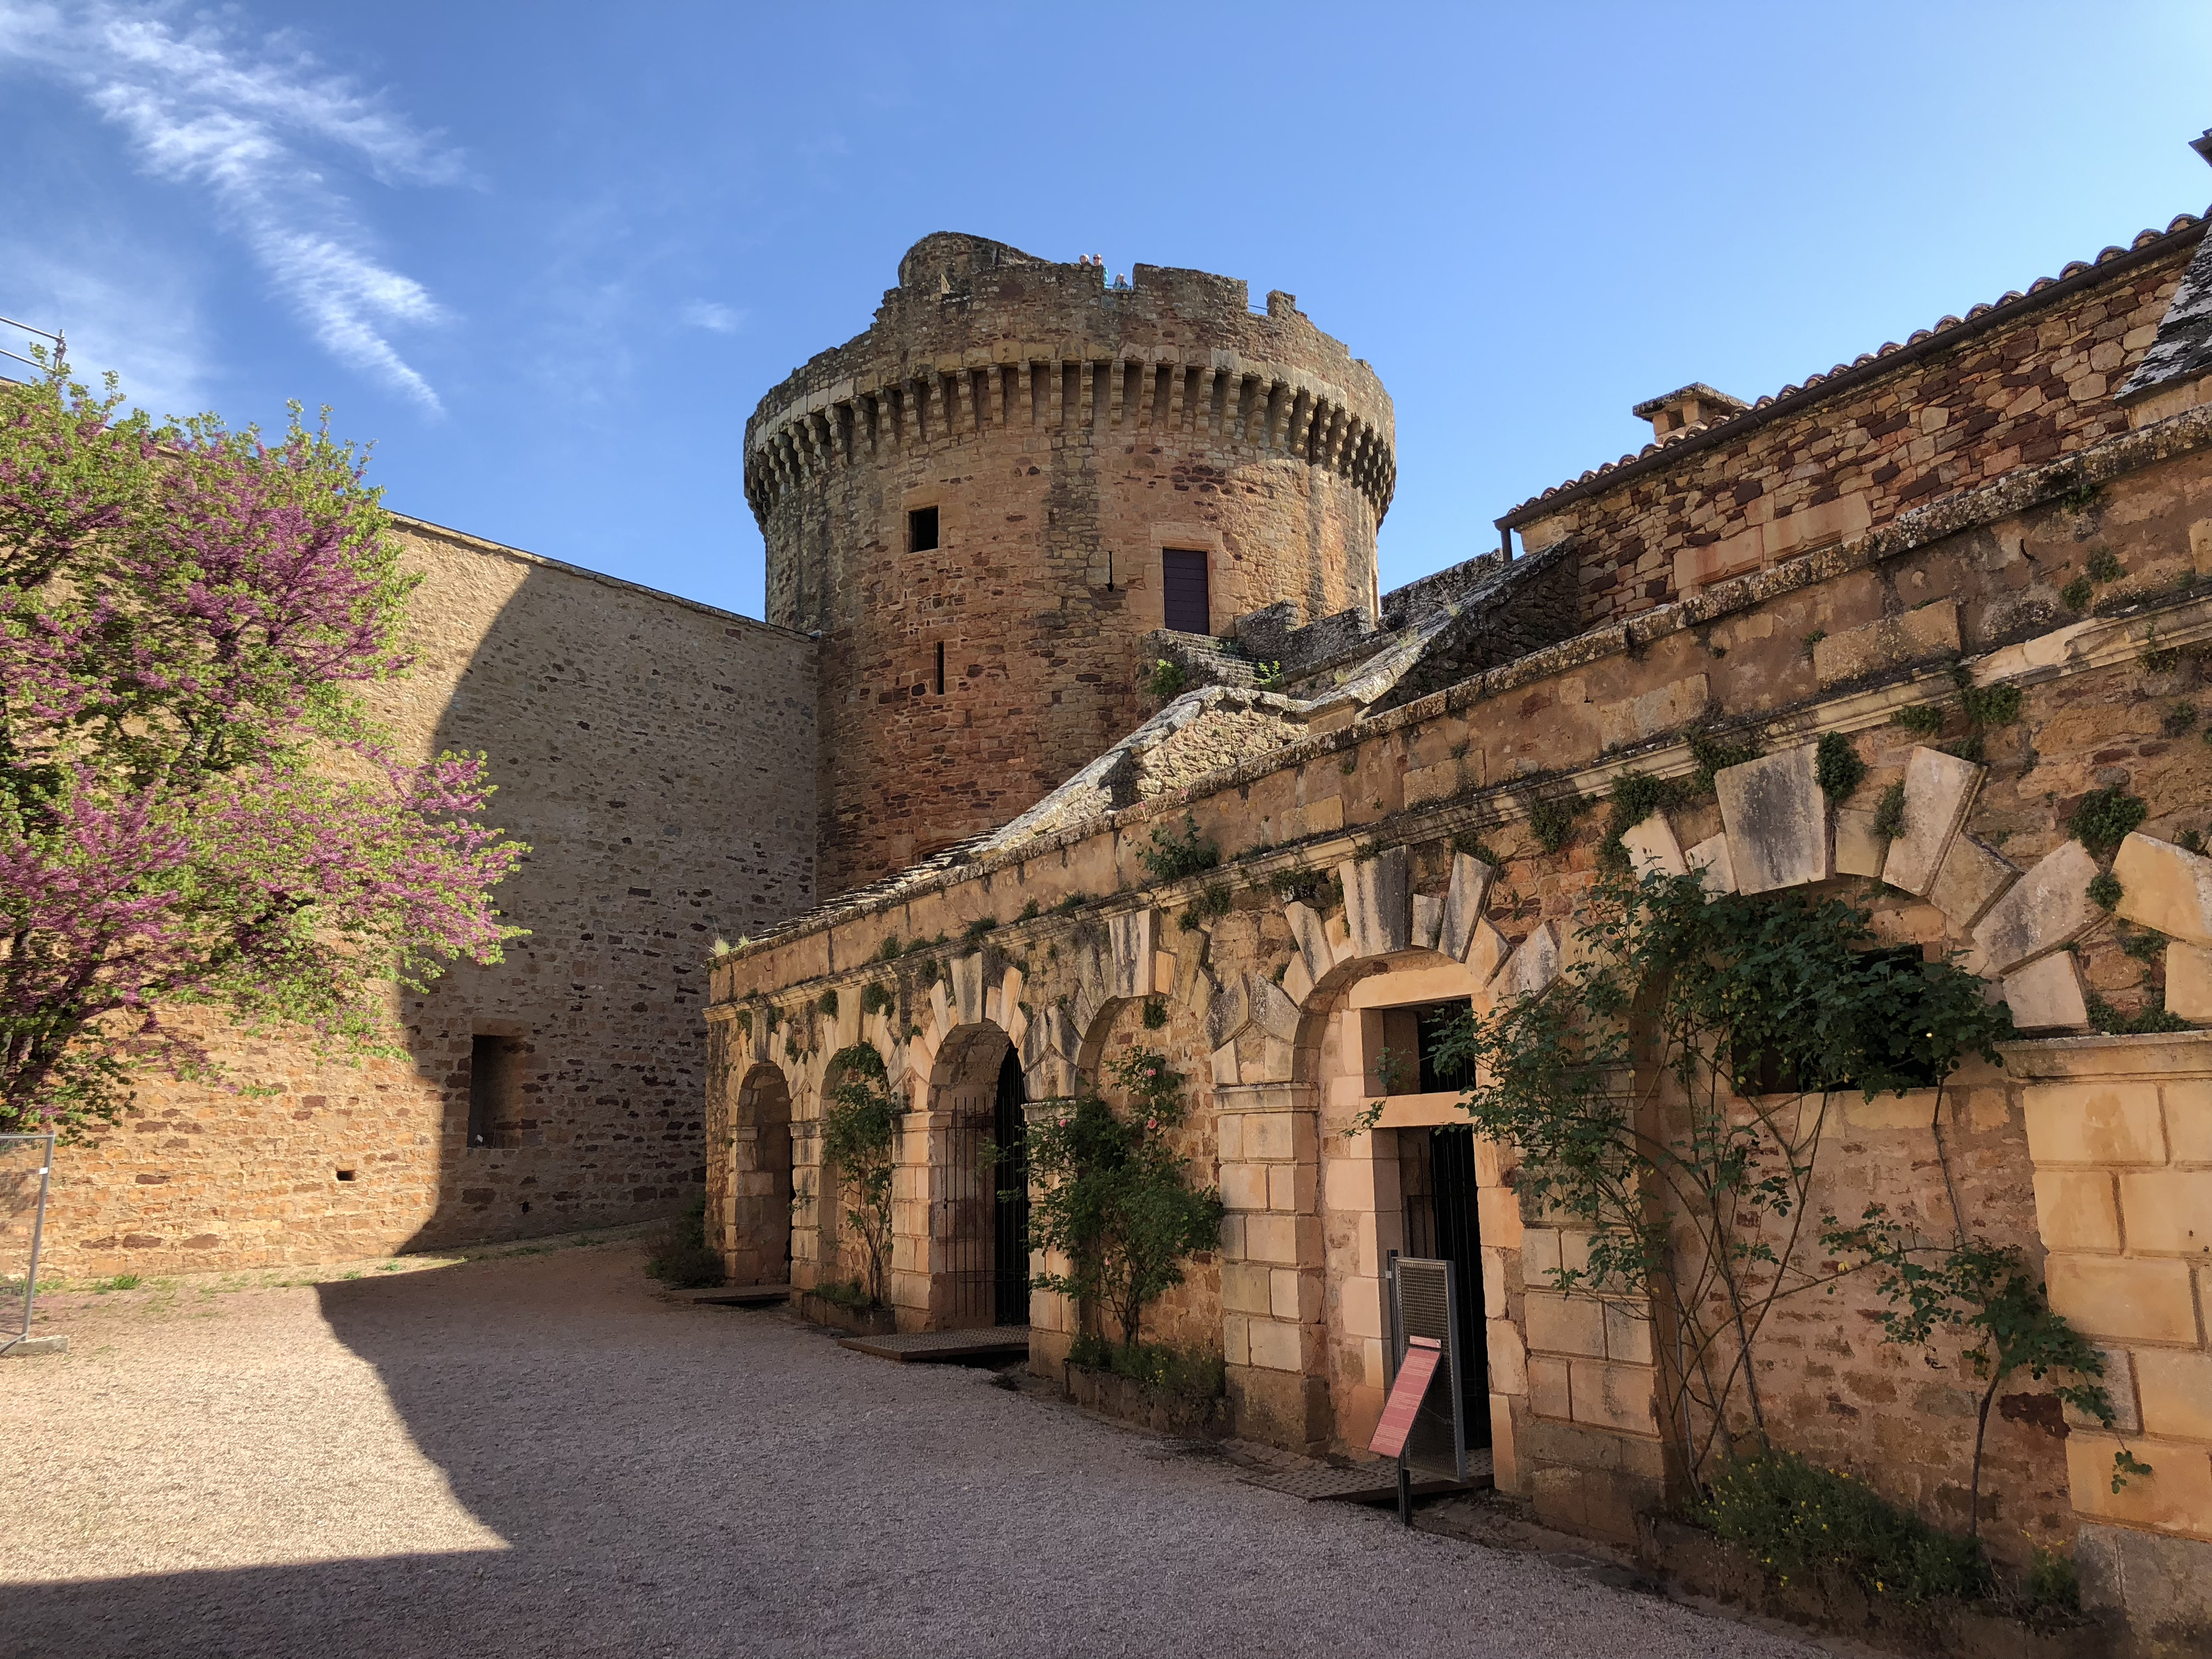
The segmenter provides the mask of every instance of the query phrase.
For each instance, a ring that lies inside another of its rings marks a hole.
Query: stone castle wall
[[[1695,593],[1701,586],[1765,567],[1881,525],[1926,501],[2071,453],[2129,428],[2115,393],[2148,348],[2205,226],[2185,216],[2166,234],[2143,233],[2131,250],[2107,249],[2100,258],[1927,331],[1713,423],[1544,493],[1501,518],[1534,550],[1572,535],[1581,542],[1584,627],[1619,621]]]
[[[1376,532],[1393,490],[1391,404],[1374,374],[1277,294],[1255,315],[1241,281],[1139,264],[1131,289],[1109,289],[1097,268],[1048,263],[976,238],[938,234],[915,245],[869,332],[814,360],[766,397],[747,426],[746,489],[768,545],[768,616],[777,623],[821,635],[823,890],[835,893],[905,866],[939,848],[1008,821],[1139,724],[1146,714],[1141,635],[1162,626],[1161,552],[1176,547],[1208,555],[1212,632],[1243,613],[1287,599],[1308,619],[1376,604]],[[939,515],[937,548],[908,551],[908,512],[933,506]]]
[[[1407,1238],[1397,1137],[1455,1121],[1455,1096],[1392,1097],[1376,1130],[1356,1133],[1394,1012],[1464,995],[1482,1002],[1548,983],[1585,916],[1604,808],[1547,852],[1530,820],[1545,800],[1599,800],[1625,772],[1680,781],[1683,795],[1636,832],[1645,856],[1746,883],[1779,856],[1772,832],[1729,817],[1730,782],[1700,794],[1692,740],[1751,744],[1766,757],[1743,765],[1790,802],[1788,884],[1869,904],[1883,943],[1963,959],[2013,1006],[2027,1039],[1936,1091],[1834,1102],[1814,1206],[1849,1216],[1876,1200],[1933,1239],[1952,1236],[1954,1188],[1970,1231],[2024,1251],[2062,1312],[2109,1349],[2120,1435],[2070,1422],[2045,1382],[2008,1382],[1994,1413],[1984,1476],[1983,1530],[2006,1560],[2082,1537],[2089,1595],[2139,1608],[2122,1575],[2182,1583],[2212,1558],[2212,1431],[2181,1392],[2201,1380],[2212,1288],[2201,1237],[2212,1191],[2202,1121],[2212,1054],[2212,860],[2183,850],[2212,832],[2212,747],[2203,738],[2212,652],[2212,409],[2130,421],[2107,388],[2086,416],[2103,435],[2041,467],[2022,464],[1849,534],[1478,672],[1401,707],[1328,726],[1160,795],[992,848],[967,865],[828,908],[717,969],[710,1018],[726,1023],[730,1073],[777,1077],[798,1120],[813,1114],[827,1056],[853,1041],[875,1043],[921,1114],[943,1109],[938,1058],[994,1028],[1018,1047],[1033,1102],[1095,1085],[1108,1044],[1144,1041],[1194,1082],[1194,1161],[1229,1206],[1219,1245],[1163,1310],[1162,1334],[1192,1340],[1216,1321],[1237,1431],[1313,1449],[1362,1446],[1382,1399],[1381,1264]],[[1622,1539],[1680,1486],[1648,1311],[1623,1298],[1559,1295],[1548,1274],[1588,1244],[1516,1196],[1514,1148],[1487,1146],[1475,1161],[1498,1480],[1556,1523]],[[1940,1371],[1881,1340],[1871,1285],[1859,1280],[1778,1316],[1760,1342],[1761,1382],[1777,1437],[1952,1527],[1961,1526],[1978,1382],[1954,1355]],[[2090,896],[2095,866],[2067,827],[2084,795],[2116,786],[2145,800],[2148,814],[2122,854],[2117,915]],[[931,1171],[915,1169],[906,1277],[893,1289],[902,1323],[937,1319]],[[1186,813],[1224,859],[1207,874],[1161,884],[1142,858]],[[1814,744],[1843,735],[1869,769],[1850,799],[1831,804],[1814,782]],[[1031,1304],[1035,1364],[1055,1365],[1085,1314],[1041,1295]],[[2185,1025],[2154,1059],[2090,1028],[2160,1010]],[[1971,729],[1956,675],[2021,692],[2019,716]],[[2115,1501],[2108,1480],[2118,1443],[2155,1468]],[[1905,833],[1882,838],[1873,808],[1893,784],[1905,791]],[[2138,268],[2111,271],[2110,307],[2124,313]],[[1893,718],[1930,705],[1945,712],[1933,733]],[[750,1217],[711,1212],[730,1248]]]
[[[324,1261],[637,1219],[675,1210],[700,1190],[707,1035],[699,1019],[710,947],[805,908],[812,897],[814,690],[808,642],[778,629],[438,529],[402,521],[405,564],[424,576],[410,603],[411,673],[368,690],[406,756],[483,749],[497,788],[487,816],[532,849],[495,896],[508,921],[530,930],[495,967],[459,966],[402,1007],[408,1057],[352,1066],[319,1059],[301,1042],[200,1024],[247,1093],[148,1080],[133,1114],[91,1144],[58,1153],[46,1264],[61,1276],[209,1270]],[[487,1146],[466,1146],[471,1046],[479,1033],[515,1044],[512,1086]]]

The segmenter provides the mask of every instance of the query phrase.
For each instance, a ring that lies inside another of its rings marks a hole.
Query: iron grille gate
[[[1474,1131],[1469,1127],[1450,1126],[1425,1130],[1407,1129],[1398,1131],[1407,1256],[1445,1261],[1450,1266],[1456,1322],[1457,1352],[1451,1357],[1456,1374],[1465,1379],[1466,1399],[1486,1407],[1468,1412],[1468,1444],[1474,1449],[1490,1445],[1485,1294],[1480,1265]]]
[[[953,1325],[1025,1326],[1029,1320],[1030,1273],[1024,1079],[1018,1056],[1010,1048],[1000,1067],[993,1110],[988,1118],[980,1113],[963,1113],[948,1130],[945,1167],[947,1266],[953,1291],[947,1312]]]

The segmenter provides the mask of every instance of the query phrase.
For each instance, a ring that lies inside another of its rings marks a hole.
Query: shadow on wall
[[[405,1004],[408,1043],[435,1115],[420,1132],[435,1146],[435,1188],[430,1212],[402,1248],[431,1248],[644,1219],[676,1212],[702,1190],[707,1039],[702,1017],[711,943],[803,906],[810,896],[811,691],[805,678],[805,643],[760,625],[548,564],[416,538],[426,569],[416,669],[398,696],[447,699],[432,720],[398,714],[403,730],[428,731],[428,750],[484,750],[496,788],[489,817],[532,850],[495,896],[507,921],[528,931],[494,967],[462,963]]]

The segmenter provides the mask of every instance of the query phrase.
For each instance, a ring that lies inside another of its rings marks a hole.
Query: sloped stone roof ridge
[[[1488,553],[1384,595],[1384,613],[1407,615],[1405,626],[1374,634],[1375,653],[1335,670],[1335,683],[1309,697],[1216,684],[1184,692],[1021,815],[994,830],[963,841],[897,872],[797,915],[750,941],[757,947],[787,933],[805,931],[835,915],[868,910],[910,890],[921,890],[960,865],[1076,829],[1145,797],[1169,793],[1216,769],[1205,766],[1184,779],[1147,777],[1146,763],[1210,721],[1254,714],[1274,717],[1278,741],[1255,747],[1262,727],[1249,719],[1237,721],[1235,738],[1245,760],[1288,746],[1306,736],[1314,720],[1351,706],[1357,717],[1398,705],[1401,686],[1420,683],[1422,695],[1438,687],[1423,683],[1418,672],[1433,658],[1450,662],[1452,681],[1494,665],[1486,659],[1469,668],[1456,659],[1471,629],[1514,611],[1519,590],[1571,565],[1576,544],[1571,539],[1511,562]]]
[[[1867,367],[1961,327],[1980,328],[2002,325],[2060,284],[2092,272],[2098,267],[2203,228],[2205,218],[2185,213],[2176,216],[2165,229],[2146,228],[2136,234],[2127,247],[2107,246],[2091,261],[2070,261],[2056,277],[2039,277],[2024,290],[2010,290],[1995,301],[1972,306],[1964,316],[1945,315],[1930,328],[1914,331],[1905,343],[1887,342],[1876,349],[1758,398],[1742,411],[1678,429],[1635,452],[1598,465],[1522,501],[1496,520],[1502,527],[1517,524],[1557,498],[1690,439],[1754,426],[1780,409],[1843,375]],[[2212,270],[2207,272],[2201,296],[2203,325],[2192,337],[2208,368],[2212,369]],[[2140,389],[2133,377],[2124,392]],[[2178,377],[2167,372],[2158,376],[2160,380]],[[2202,261],[2192,261],[2192,276]]]

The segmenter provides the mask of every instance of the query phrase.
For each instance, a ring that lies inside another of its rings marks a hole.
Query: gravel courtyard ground
[[[1166,1455],[1157,1443],[957,1369],[896,1365],[851,1352],[779,1314],[674,1305],[654,1298],[634,1243],[287,1289],[113,1296],[66,1311],[70,1355],[0,1364],[9,1454],[0,1464],[0,1656],[551,1656],[981,1655],[1680,1656],[1720,1659],[1811,1655],[1785,1639],[1576,1577],[1536,1558],[1402,1529],[1389,1514],[1305,1503],[1241,1484],[1222,1461]]]

